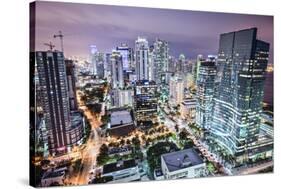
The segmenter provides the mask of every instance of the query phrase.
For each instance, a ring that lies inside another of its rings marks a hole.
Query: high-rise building
[[[168,66],[169,68],[168,61],[169,63],[168,56],[168,42],[164,41],[165,40],[156,39],[156,40],[154,43],[154,57],[155,75],[155,79],[157,84],[163,83],[162,82],[162,77],[164,73],[164,72],[168,71]]]
[[[77,98],[76,91],[76,87],[75,82],[76,84],[75,73],[75,66],[73,60],[67,59],[65,61],[66,68],[67,84],[67,85],[69,97],[69,101],[70,109],[71,111],[78,110]]]
[[[105,53],[105,57],[104,70],[104,77],[109,81],[112,71],[110,70],[112,69],[111,62],[111,53]]]
[[[173,104],[177,105],[181,103],[183,101],[184,97],[184,80],[179,75],[175,75],[171,77],[169,83],[169,90],[170,102]]]
[[[138,126],[143,125],[147,126],[153,124],[151,123],[157,120],[157,86],[155,82],[156,81],[140,80],[142,81],[137,81],[134,90],[134,107],[135,117],[138,123]]]
[[[262,102],[264,94],[264,88],[265,76],[268,60],[269,44],[263,41],[257,39],[257,28],[252,28],[239,31],[221,34],[220,37],[217,67],[218,71],[216,81],[218,84],[215,94],[213,119],[211,127],[211,134],[215,139],[217,143],[235,157],[237,165],[238,164],[245,162],[252,156],[248,155],[253,151],[254,144],[257,143],[259,132],[262,107]]]
[[[111,64],[112,70],[111,68],[112,84],[112,88],[114,89],[119,88],[123,88],[124,86],[123,66],[122,57],[120,53],[121,52],[113,51],[111,55]]]
[[[117,52],[121,52],[120,53],[122,57],[123,66],[123,70],[126,71],[132,70],[133,54],[133,49],[129,47],[128,46],[127,44],[123,43],[121,45],[116,48]]]
[[[148,60],[149,48],[147,39],[142,37],[138,37],[138,38],[135,42],[135,46],[136,70],[137,80],[148,80],[149,78],[149,62]]]
[[[133,90],[131,89],[114,89],[113,91],[112,89],[111,100],[112,98],[111,103],[112,106],[117,108],[127,106],[132,106],[133,104]]]
[[[185,55],[184,54],[180,54],[178,59],[177,66],[177,67],[176,71],[179,72],[184,72],[185,62],[186,62],[185,59]]]
[[[104,67],[105,61],[105,57],[104,53],[100,52],[97,52],[96,55],[96,64],[97,62],[96,67],[97,71],[96,74],[98,77],[99,78],[104,78],[105,73],[104,75],[105,70]]]
[[[90,48],[90,52],[91,64],[90,68],[91,68],[90,72],[91,71],[93,75],[97,75],[97,62],[96,55],[98,52],[96,45],[91,45]]]
[[[198,73],[200,66],[200,64],[203,59],[203,55],[199,54],[197,57],[196,62],[195,61],[192,69],[193,75],[194,84],[196,85],[197,77],[198,77]]]
[[[61,52],[56,52],[49,51],[45,52],[36,52],[36,62],[39,80],[39,84],[41,89],[41,96],[43,99],[43,110],[47,131],[48,129],[48,144],[49,150],[51,154],[64,153],[67,151],[67,147],[70,142],[70,137],[67,133],[71,126],[70,115],[69,100],[67,83],[66,70],[63,53]]]
[[[205,129],[209,129],[211,125],[212,114],[213,110],[213,100],[215,88],[216,66],[215,62],[216,61],[207,59],[208,60],[201,60],[200,66],[199,68],[197,80],[196,104],[196,122],[198,126]]]
[[[148,72],[149,72],[148,75],[148,80],[151,81],[155,81],[155,78],[156,68],[154,63],[155,59],[154,46],[150,46],[149,50],[149,54],[148,63],[149,61]]]

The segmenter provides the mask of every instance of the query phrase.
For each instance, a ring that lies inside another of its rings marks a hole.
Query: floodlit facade
[[[196,99],[197,103],[196,110],[196,122],[199,127],[206,129],[210,129],[211,125],[212,116],[213,108],[213,100],[215,89],[215,85],[216,69],[215,60],[204,60],[206,61],[201,61],[200,66],[198,71],[197,84],[197,90]]]
[[[139,122],[155,121],[157,117],[157,93],[157,86],[155,82],[154,81],[142,80],[143,81],[138,81],[135,86],[134,93],[134,111],[136,120]]]
[[[254,28],[222,34],[220,35],[220,39],[217,66],[218,66],[218,71],[216,80],[218,84],[214,100],[214,108],[213,119],[211,127],[211,134],[215,141],[236,158],[236,163],[239,164],[248,161],[249,155],[254,149],[259,135],[261,115],[264,92],[265,73],[267,66],[268,60],[269,44],[257,39],[257,29]]]
[[[169,82],[169,88],[170,102],[175,105],[177,105],[181,103],[183,101],[184,97],[184,80],[180,77],[176,75],[176,76],[171,77],[170,81]]]
[[[55,52],[49,51],[43,52],[39,51],[41,52],[36,52],[36,61],[38,73],[39,80],[39,84],[41,89],[41,99],[43,99],[43,109],[45,121],[48,133],[49,150],[51,154],[63,153],[67,152],[67,147],[70,142],[70,136],[66,134],[68,129],[69,131],[71,126],[70,117],[70,112],[69,99],[67,85],[66,69],[64,59],[63,52]]]
[[[156,40],[154,43],[154,57],[155,75],[155,80],[157,84],[160,84],[162,81],[162,76],[164,73],[164,72],[168,71],[168,50],[169,50],[168,46],[168,42],[160,39],[156,39]]]
[[[138,37],[138,38],[135,42],[135,46],[136,70],[137,80],[148,80],[149,78],[149,48],[147,39],[142,37]]]
[[[118,88],[123,88],[124,86],[123,66],[122,57],[120,53],[121,52],[113,51],[111,55],[111,64],[112,70],[111,68],[112,82],[112,87],[113,89]]]

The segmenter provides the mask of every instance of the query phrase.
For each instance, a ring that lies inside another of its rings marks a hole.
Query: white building
[[[180,104],[183,100],[184,96],[184,82],[182,78],[178,76],[174,76],[170,78],[169,86],[169,90],[170,102],[175,105],[176,105]]]
[[[47,187],[52,185],[53,184],[58,185],[62,185],[64,184],[65,174],[66,168],[61,168],[59,169],[54,170],[50,170],[46,172],[45,172],[41,180],[41,187]]]
[[[169,179],[188,178],[193,178],[205,176],[206,170],[206,165],[203,160],[193,148],[188,148],[190,149],[187,149],[170,153],[164,154],[161,157],[161,168],[165,179]]]
[[[148,80],[149,78],[149,59],[148,61],[149,48],[147,39],[142,37],[138,37],[138,38],[135,42],[135,46],[136,70],[137,80]]]
[[[182,119],[186,119],[189,123],[193,123],[195,122],[196,114],[196,99],[192,98],[186,98],[188,99],[184,99],[184,100],[180,105],[180,111]]]
[[[113,163],[107,164],[103,166],[103,171],[102,176],[104,177],[108,176],[112,177],[112,181],[107,182],[110,183],[119,183],[135,181],[140,180],[141,177],[140,174],[138,166],[134,159],[130,159],[132,160],[120,161]]]
[[[123,89],[114,89],[116,90],[112,90],[112,106],[118,108],[118,107],[131,106],[133,105],[133,90],[131,89],[127,89],[121,90]]]

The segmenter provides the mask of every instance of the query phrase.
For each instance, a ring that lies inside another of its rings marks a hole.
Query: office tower
[[[179,104],[183,101],[184,97],[184,80],[179,75],[175,75],[171,77],[169,83],[169,89],[170,103],[175,104],[173,105],[177,105]]]
[[[119,88],[123,88],[124,86],[123,68],[122,56],[121,56],[120,52],[114,51],[113,51],[111,55],[111,72],[112,78],[112,88],[114,89]]]
[[[170,72],[174,72],[172,73],[176,72],[176,61],[174,57],[173,56],[169,56],[168,59],[168,71]]]
[[[122,57],[123,66],[123,70],[127,71],[132,70],[133,54],[133,49],[128,47],[128,45],[124,43],[123,43],[115,49],[117,50],[115,51],[120,52],[120,53]]]
[[[192,72],[193,72],[193,76],[194,84],[196,85],[197,78],[200,65],[200,63],[203,59],[203,55],[199,54],[197,57],[196,61],[193,65]]]
[[[132,106],[133,102],[133,90],[131,89],[123,89],[125,90],[119,89],[113,89],[111,92],[111,104],[113,107],[117,107]]]
[[[110,70],[112,69],[111,62],[111,53],[105,53],[105,57],[104,70],[104,76],[108,81],[110,80],[110,76],[112,71]]]
[[[155,80],[157,84],[163,83],[162,82],[162,76],[164,73],[164,72],[168,71],[168,51],[168,42],[164,41],[165,40],[156,39],[156,40],[154,43],[154,56],[155,74]]]
[[[155,59],[154,46],[150,46],[149,49],[149,53],[148,60],[149,64],[148,69],[148,80],[151,81],[155,81],[155,77],[156,69],[154,62]]]
[[[96,74],[98,77],[99,78],[104,78],[104,71],[105,73],[104,67],[105,61],[105,57],[104,53],[100,52],[98,52],[95,54],[96,64],[97,62],[96,67],[97,71]]]
[[[269,44],[257,39],[257,28],[248,29],[234,32],[221,34],[220,37],[217,67],[218,74],[217,72],[216,82],[218,82],[214,100],[214,108],[213,119],[211,127],[211,136],[225,149],[236,158],[236,164],[239,164],[248,161],[253,150],[254,143],[257,143],[262,109],[262,102],[264,94],[265,71],[266,71],[268,60]]]
[[[93,75],[97,75],[97,61],[96,57],[97,53],[98,53],[97,48],[95,45],[91,45],[90,48],[90,53],[91,63],[91,67],[90,65],[91,70],[90,70]]]
[[[39,86],[40,84],[42,98],[44,99],[43,104],[43,109],[46,126],[48,133],[49,150],[51,154],[65,153],[67,151],[67,147],[70,142],[70,138],[67,134],[67,130],[69,130],[71,125],[70,120],[70,115],[69,100],[67,83],[66,70],[63,53],[61,52],[56,52],[49,51],[45,52],[36,52],[36,60],[37,68],[39,79]]]
[[[180,72],[184,72],[185,61],[185,57],[184,54],[180,54],[178,59],[177,66],[177,70],[175,71]]]
[[[70,109],[71,111],[78,110],[77,100],[76,91],[76,87],[75,82],[76,84],[75,77],[75,66],[73,60],[68,59],[68,61],[66,58],[65,63],[66,67],[67,85],[69,97],[69,101]]]
[[[137,37],[139,38],[135,41],[135,48],[136,68],[137,80],[148,80],[149,78],[149,66],[148,57],[149,49],[148,42],[145,38],[141,37]]]
[[[214,59],[209,59],[205,60],[201,60],[200,66],[198,72],[197,82],[196,103],[196,122],[198,126],[205,129],[209,129],[211,125],[212,114],[213,110],[213,100],[215,88],[215,87],[216,65]]]
[[[134,90],[134,107],[135,117],[138,123],[138,126],[142,125],[145,126],[151,126],[153,122],[157,120],[157,86],[155,82],[156,81],[140,80],[142,81],[137,81]]]

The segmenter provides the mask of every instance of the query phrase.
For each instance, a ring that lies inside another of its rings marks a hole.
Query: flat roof
[[[183,150],[164,154],[163,153],[162,157],[170,173],[171,172],[176,171],[182,169],[189,167],[190,167],[204,163],[203,160],[193,148]]]
[[[118,162],[107,164],[103,166],[103,174],[105,174],[113,172],[122,170],[134,167],[137,165],[134,159],[129,159],[131,160],[127,160],[119,162]]]
[[[111,126],[125,124],[132,123],[132,118],[130,112],[126,110],[122,110],[120,111],[115,111],[111,113],[111,118],[110,120]]]

